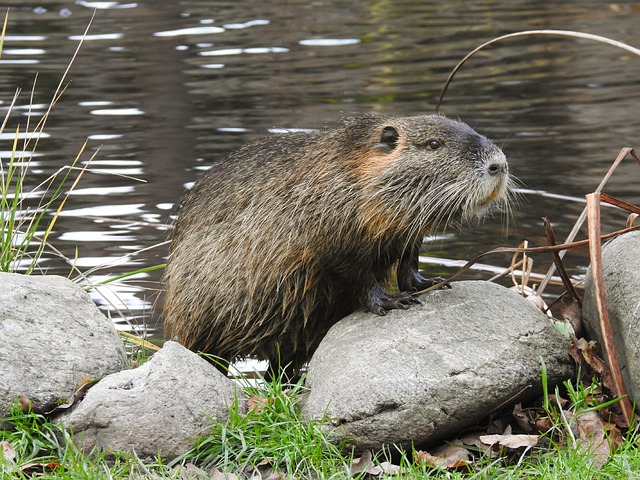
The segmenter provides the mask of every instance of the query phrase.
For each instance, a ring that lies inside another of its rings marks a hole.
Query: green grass
[[[322,427],[323,421],[302,421],[299,416],[298,403],[305,393],[305,389],[302,383],[284,386],[278,379],[266,383],[261,387],[246,387],[247,394],[256,399],[262,399],[247,414],[243,414],[237,404],[230,409],[230,418],[228,422],[222,423],[212,420],[211,434],[199,440],[195,449],[186,457],[205,467],[214,467],[222,471],[254,473],[258,465],[298,478],[305,478],[312,472],[320,472],[327,477],[338,474],[345,474],[349,472],[351,458],[341,455],[341,445],[333,444]]]
[[[302,384],[286,385],[274,380],[260,387],[245,386],[247,393],[266,401],[258,403],[261,407],[244,414],[237,404],[230,407],[230,420],[223,423],[212,420],[210,432],[197,441],[192,451],[178,459],[140,459],[127,453],[107,453],[96,451],[86,455],[76,447],[70,434],[41,416],[14,409],[9,420],[11,427],[0,431],[0,445],[10,445],[15,452],[15,458],[0,457],[0,478],[31,478],[32,473],[38,473],[40,478],[63,479],[159,479],[182,478],[188,472],[210,475],[222,471],[246,479],[259,472],[265,478],[276,471],[285,478],[317,478],[330,479],[353,478],[385,478],[392,479],[441,478],[459,480],[520,479],[631,479],[640,477],[639,437],[635,429],[628,434],[619,450],[600,468],[594,467],[592,455],[558,441],[557,431],[567,428],[562,423],[554,425],[543,448],[526,451],[504,451],[494,458],[480,455],[466,467],[453,471],[430,467],[415,462],[412,451],[402,453],[395,449],[373,453],[373,464],[390,461],[400,468],[397,474],[380,473],[372,477],[365,472],[351,476],[352,456],[333,443],[323,427],[325,421],[305,421],[300,418],[298,404],[306,392]],[[588,390],[579,383],[573,387],[576,395],[590,397]]]
[[[120,455],[109,461],[104,453],[96,452],[92,455],[85,455],[74,444],[69,434],[59,427],[49,422],[42,416],[32,413],[22,413],[16,406],[9,420],[12,428],[0,431],[0,442],[5,454],[0,456],[0,479],[11,478],[26,479],[35,477],[57,479],[86,479],[139,478],[141,463],[130,455]]]
[[[30,159],[16,158],[17,137],[13,144],[11,156],[8,161],[0,163],[0,272],[19,272],[29,274],[34,273],[47,245],[50,252],[58,252],[48,242],[49,236],[69,195],[79,180],[84,169],[76,176],[70,189],[65,191],[72,179],[70,174],[77,171],[76,166],[79,156],[74,161],[70,167],[61,169],[30,191],[25,191],[25,181],[28,171]],[[35,197],[39,200],[35,206],[27,204]]]
[[[289,386],[273,381],[260,388],[248,388],[250,395],[270,400],[259,409],[243,415],[235,404],[230,410],[230,420],[225,423],[213,421],[210,434],[199,440],[193,451],[180,461],[191,461],[210,474],[213,469],[238,475],[244,474],[249,477],[258,470],[265,476],[274,471],[286,477],[305,478],[351,478],[351,465],[354,458],[339,445],[334,445],[323,427],[324,421],[302,421],[299,416],[298,401],[304,397],[304,387],[300,384]],[[558,408],[551,400],[545,404],[553,413],[556,422],[535,449],[497,452],[497,456],[491,458],[480,453],[465,467],[454,471],[426,466],[414,461],[414,452],[391,448],[373,454],[373,463],[390,462],[400,469],[394,474],[379,473],[373,478],[431,478],[464,479],[591,479],[595,478],[612,479],[640,478],[640,455],[637,432],[632,430],[618,451],[600,468],[593,466],[593,454],[573,446],[566,433],[569,426]],[[571,415],[577,415],[601,407],[593,403],[593,392],[598,384],[586,385],[580,381],[575,384],[567,382]],[[371,478],[364,472],[352,478]]]

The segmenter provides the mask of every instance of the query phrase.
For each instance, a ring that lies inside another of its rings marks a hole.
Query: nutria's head
[[[383,222],[412,235],[424,234],[446,226],[480,218],[500,204],[506,204],[510,189],[510,180],[506,158],[501,149],[466,124],[437,115],[426,115],[414,117],[394,118],[378,118],[370,127],[369,143],[365,157],[361,158],[358,173],[362,182],[366,186],[367,208],[375,210],[377,214],[365,213],[378,224]]]

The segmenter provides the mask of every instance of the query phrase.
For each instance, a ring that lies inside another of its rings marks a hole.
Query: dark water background
[[[4,115],[17,88],[23,89],[0,144],[0,155],[5,163],[12,143],[7,134],[41,118],[95,10],[93,24],[67,79],[70,83],[48,121],[32,163],[28,184],[35,186],[60,167],[71,163],[88,138],[84,163],[96,152],[90,168],[110,174],[87,173],[69,200],[52,236],[53,245],[71,259],[78,253],[78,266],[84,270],[110,263],[89,276],[92,281],[165,261],[166,245],[122,260],[123,256],[165,241],[170,213],[184,191],[214,159],[221,158],[248,141],[287,128],[325,128],[343,116],[374,111],[397,115],[432,113],[442,85],[456,62],[477,45],[498,35],[529,29],[567,29],[604,35],[636,46],[640,4],[629,3],[530,1],[305,1],[160,1],[116,2],[15,0],[0,4],[9,10],[9,22],[0,65],[0,107]],[[498,245],[516,245],[524,238],[537,245],[546,243],[540,217],[548,216],[563,239],[582,209],[584,194],[592,192],[622,146],[639,146],[640,57],[595,43],[539,36],[495,45],[470,61],[455,78],[441,112],[462,119],[504,147],[512,171],[526,187],[520,207],[507,227],[500,215],[467,232],[451,232],[429,244],[426,256],[465,260]],[[117,284],[92,293],[97,302],[112,313],[120,329],[133,328],[114,313],[122,311],[133,325],[146,325],[150,334],[160,336],[156,300],[161,272],[152,272],[133,284]],[[638,204],[640,167],[626,161],[609,185],[607,192]],[[572,274],[581,275],[588,262],[586,250],[567,255]],[[46,258],[40,265],[50,273],[67,274],[70,268],[57,258]],[[606,231],[621,228],[624,217],[607,208],[603,218]],[[431,273],[448,275],[455,270],[437,265],[428,267]],[[485,262],[506,265],[509,257],[492,256]],[[547,259],[536,257],[536,269],[544,272]]]

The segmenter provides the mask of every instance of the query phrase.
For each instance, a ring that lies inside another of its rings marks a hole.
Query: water
[[[632,4],[588,1],[560,6],[554,1],[477,2],[371,1],[196,1],[166,2],[14,1],[3,3],[11,12],[0,67],[0,107],[5,113],[17,88],[23,89],[5,133],[30,122],[30,130],[44,114],[63,73],[95,11],[91,28],[67,77],[68,86],[50,116],[34,157],[29,184],[36,185],[60,167],[71,163],[87,140],[82,165],[95,155],[89,169],[70,198],[52,236],[52,244],[70,259],[78,255],[77,265],[85,271],[108,264],[88,275],[92,281],[165,261],[166,245],[148,249],[165,241],[170,213],[184,191],[212,162],[253,139],[287,128],[315,129],[330,125],[343,116],[373,111],[401,115],[432,113],[442,85],[456,62],[481,42],[512,31],[543,28],[578,30],[611,37],[634,45],[640,7]],[[503,146],[513,172],[526,187],[520,207],[507,227],[500,215],[469,231],[450,233],[430,243],[426,255],[454,260],[468,259],[497,245],[516,245],[524,238],[537,246],[546,243],[540,217],[549,216],[562,239],[582,209],[584,195],[594,189],[622,146],[638,146],[640,121],[634,107],[640,99],[640,58],[610,47],[584,41],[536,37],[497,44],[471,60],[456,77],[446,97],[441,113],[462,119]],[[91,294],[123,330],[143,323],[151,335],[162,336],[156,303],[160,271],[141,276],[135,283],[113,285]],[[638,166],[626,161],[606,191],[638,204]],[[585,250],[567,255],[572,274],[580,275],[589,261]],[[40,265],[50,273],[68,274],[69,266],[53,256]],[[613,230],[621,227],[625,217],[607,208],[603,228]],[[428,267],[433,274],[451,274],[455,268],[437,265]],[[506,265],[510,256],[492,256],[484,262]],[[5,161],[11,140],[1,139],[0,154]],[[544,272],[548,259],[536,256],[536,269]],[[126,321],[115,314],[124,311]]]

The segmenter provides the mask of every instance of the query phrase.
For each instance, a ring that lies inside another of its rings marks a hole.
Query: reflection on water
[[[0,157],[6,163],[17,127],[21,165],[31,161],[29,188],[34,188],[64,165],[70,165],[87,142],[79,164],[88,168],[57,221],[52,241],[57,250],[86,273],[92,282],[164,261],[166,246],[148,249],[165,241],[170,213],[184,191],[210,163],[255,138],[292,129],[311,130],[330,125],[345,115],[370,112],[404,115],[431,112],[447,74],[464,54],[492,37],[519,30],[545,28],[582,30],[634,44],[640,6],[589,1],[560,6],[555,2],[469,2],[403,1],[392,4],[375,0],[307,2],[301,0],[272,2],[187,0],[180,2],[11,1],[5,3],[10,9],[10,20],[0,63],[0,114],[12,113],[0,137]],[[500,215],[467,232],[451,232],[428,243],[425,256],[461,260],[502,244],[516,245],[523,237],[538,245],[546,242],[539,217],[549,216],[563,238],[583,206],[584,194],[592,191],[622,146],[637,146],[639,121],[632,106],[639,101],[640,58],[593,43],[538,37],[496,45],[470,61],[458,74],[445,99],[442,113],[463,119],[504,147],[514,174],[525,184],[524,199],[507,228]],[[105,309],[139,322],[144,315],[150,331],[160,335],[153,311],[160,271],[137,275],[137,281],[102,287],[93,296]],[[637,166],[624,164],[608,191],[629,201],[639,202]],[[95,10],[95,19],[65,82],[66,88],[39,136],[34,133]],[[41,268],[67,275],[70,267],[56,255],[43,260]],[[579,275],[587,262],[586,251],[570,255],[574,273]],[[607,231],[619,226],[624,216],[612,212],[604,218]],[[434,265],[429,272],[445,275],[455,270],[454,266]],[[113,316],[119,328],[130,329],[126,322]],[[492,257],[496,262],[504,264],[508,259]]]

